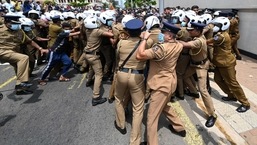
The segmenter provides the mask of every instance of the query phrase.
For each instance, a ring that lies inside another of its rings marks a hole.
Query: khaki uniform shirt
[[[140,40],[140,38],[138,37],[131,37],[126,40],[120,40],[117,46],[117,53],[119,56],[119,62],[118,66],[122,66],[121,65],[127,57],[135,47]],[[136,51],[135,51],[123,67],[124,68],[129,68],[137,70],[143,70],[145,67],[145,62],[147,61],[141,61],[136,59]],[[146,49],[150,47],[148,46],[151,46],[153,42],[151,39],[148,39]]]
[[[106,37],[102,36],[102,44],[100,45],[105,46],[110,46],[111,44],[110,38],[108,37]],[[109,30],[110,29],[106,26],[102,24],[100,27],[101,30],[105,32],[108,32]]]
[[[123,27],[121,23],[116,23],[118,24],[113,24],[112,26],[112,30],[114,35],[114,39],[117,40],[119,39],[120,31],[123,31]]]
[[[236,59],[234,55],[232,54],[231,49],[231,40],[229,34],[226,32],[219,32],[214,36],[213,40],[214,44],[213,61],[213,64],[217,67],[226,67],[234,65],[236,65]]]
[[[70,23],[72,28],[74,28],[79,25],[79,21],[76,19],[70,19],[68,22]]]
[[[59,25],[52,23],[54,24],[50,24],[49,29],[49,34],[48,35],[52,38],[50,39],[52,40],[48,41],[48,48],[50,48],[55,42],[60,32],[64,31],[63,30]]]
[[[104,31],[100,29],[86,29],[86,31],[87,43],[85,48],[84,51],[89,52],[95,51],[99,51],[100,45],[101,47],[102,39],[102,34],[106,31]]]
[[[153,40],[153,44],[158,43],[159,43],[158,36],[160,32],[161,34],[161,30],[158,28],[153,28],[151,31],[150,29],[151,33],[151,34],[149,38],[151,38]]]
[[[181,30],[178,32],[176,36],[177,40],[181,40],[187,42],[192,40],[192,38],[191,38],[189,33],[186,29],[186,27],[181,27]],[[184,48],[181,53],[185,55],[189,55],[189,49],[185,48]]]
[[[235,35],[239,35],[239,23],[237,19],[236,18],[232,18],[230,21],[229,33],[231,36]]]
[[[27,36],[23,30],[13,31],[6,29],[8,30],[1,31],[0,34],[0,53],[1,55],[1,51],[7,50],[11,50],[16,51],[20,49],[20,45],[23,44],[27,43],[31,43],[32,40]]]
[[[151,57],[150,64],[150,68],[147,82],[151,90],[157,90],[169,93],[173,93],[175,91],[177,84],[177,78],[175,69],[180,52],[182,51],[183,45],[179,43],[176,41],[173,42],[161,44],[156,44],[151,48],[149,49],[151,50],[147,55],[150,59]]]
[[[191,41],[188,42],[191,46],[192,49],[189,50],[189,53],[191,56],[192,61],[197,62],[201,61],[207,58],[207,46],[206,39],[204,35],[199,36],[201,37],[196,37]]]

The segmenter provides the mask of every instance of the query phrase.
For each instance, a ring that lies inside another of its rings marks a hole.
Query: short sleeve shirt
[[[27,36],[23,30],[13,31],[9,30],[5,30],[2,32],[0,32],[0,49],[14,50],[18,50],[19,49],[21,44],[31,43],[32,40]]]
[[[99,47],[100,48],[102,40],[102,37],[101,36],[103,35],[104,31],[100,29],[86,29],[87,44],[85,48],[86,53],[87,52],[98,51]]]

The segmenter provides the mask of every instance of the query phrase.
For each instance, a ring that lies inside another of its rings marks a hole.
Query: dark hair
[[[196,9],[194,8],[199,9],[199,6],[197,5],[193,5],[191,8],[191,10]]]

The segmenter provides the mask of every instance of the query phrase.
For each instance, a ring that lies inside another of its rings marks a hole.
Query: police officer
[[[235,71],[236,60],[232,53],[231,52],[231,41],[229,35],[227,31],[225,31],[229,29],[229,19],[224,17],[218,17],[213,22],[215,26],[213,30],[217,33],[212,40],[208,42],[214,44],[214,53],[213,62],[216,66],[216,68],[214,74],[214,79],[215,81],[223,91],[224,92],[229,96],[227,97],[222,97],[222,100],[227,101],[236,101],[238,100],[242,105],[237,108],[236,111],[241,112],[245,112],[250,109],[250,104],[247,99],[241,87],[236,78],[236,69]]]
[[[173,131],[181,136],[185,137],[186,133],[185,129],[181,121],[173,110],[172,107],[167,105],[169,101],[171,96],[175,91],[177,84],[176,72],[175,69],[177,60],[181,51],[183,47],[180,43],[175,40],[175,34],[181,29],[170,24],[164,22],[163,35],[162,35],[164,42],[159,44],[154,45],[152,48],[145,50],[146,42],[150,36],[150,32],[145,32],[143,40],[139,46],[137,53],[137,60],[146,60],[150,59],[150,66],[147,83],[151,90],[150,103],[147,115],[147,145],[158,145],[158,121],[162,111],[166,116],[170,122],[171,126],[170,127]]]
[[[100,51],[103,56],[102,61],[104,65],[103,72],[104,78],[108,80],[109,78],[109,81],[112,73],[112,67],[111,69],[114,59],[113,60],[114,53],[114,49],[112,48],[112,44],[110,38],[108,37],[103,37],[102,40],[103,40],[100,48]],[[101,23],[100,29],[102,29],[104,31],[112,31],[112,25],[114,21],[114,17],[109,14],[108,11],[106,12],[101,13],[99,18],[102,24]]]
[[[99,104],[101,104],[107,101],[107,99],[100,96],[100,91],[103,74],[102,71],[102,65],[100,60],[99,51],[102,40],[102,36],[111,37],[113,37],[113,34],[110,32],[106,32],[99,29],[99,22],[98,22],[96,17],[92,16],[88,16],[84,21],[84,24],[86,28],[86,35],[87,43],[85,48],[84,49],[83,57],[85,58],[91,67],[92,67],[91,72],[88,73],[88,82],[93,81],[93,74],[95,77],[93,91],[92,105],[95,106]]]
[[[136,59],[136,53],[132,49],[136,49],[140,42],[141,38],[139,37],[141,33],[141,27],[143,26],[143,22],[138,19],[132,19],[126,23],[125,28],[129,34],[129,38],[125,40],[120,40],[117,46],[117,53],[119,60],[118,64],[119,70],[117,71],[115,89],[115,100],[116,98],[115,105],[116,115],[115,126],[122,134],[126,133],[125,117],[125,113],[124,109],[125,107],[123,101],[127,94],[125,93],[130,93],[132,103],[133,111],[132,128],[130,138],[130,145],[139,145],[141,141],[141,126],[143,117],[144,107],[144,96],[145,92],[144,77],[144,70],[146,61],[140,61]],[[129,59],[125,61],[127,57],[128,57],[130,53],[133,53]],[[152,43],[150,39],[148,43]],[[120,65],[124,64],[124,66]]]
[[[20,18],[19,20],[21,23],[21,27],[22,29],[29,38],[34,41],[49,41],[49,39],[45,38],[43,38],[36,36],[32,29],[34,27],[34,23],[31,19],[27,18]],[[36,53],[37,49],[29,45],[23,44],[21,46],[21,52],[29,56],[29,75],[30,77],[34,77],[37,75],[33,74],[32,74],[35,64],[36,57]]]
[[[33,84],[28,83],[29,75],[29,59],[27,55],[21,54],[16,51],[20,49],[20,44],[29,44],[41,51],[41,53],[47,52],[39,46],[26,35],[20,28],[20,23],[17,16],[11,15],[6,14],[4,17],[4,23],[7,29],[3,30],[1,30],[0,35],[0,61],[3,62],[9,62],[14,68],[16,73],[17,79],[16,85],[15,87],[17,96],[18,95],[30,94],[34,92],[27,89]]]
[[[206,39],[202,33],[203,30],[206,25],[205,24],[191,22],[191,27],[186,28],[189,31],[190,35],[194,39],[191,41],[187,42],[179,41],[183,44],[184,48],[189,48],[190,50],[191,59],[190,66],[185,75],[185,79],[189,79],[189,78],[192,74],[196,73],[198,81],[198,83],[197,81],[199,91],[201,95],[208,114],[208,118],[205,124],[206,127],[211,127],[215,124],[217,116],[215,113],[215,110],[213,104],[212,99],[209,93],[208,92],[206,83],[208,70],[210,62],[209,61],[207,51],[207,46]]]
[[[231,43],[232,51],[236,56],[236,59],[241,60],[242,58],[242,57],[237,47],[237,42],[240,37],[239,28],[239,22],[238,18],[236,18],[234,13],[233,12],[229,12],[228,14],[228,18],[230,21],[229,34],[231,39]]]
[[[150,47],[156,43],[158,43],[164,40],[159,40],[158,38],[161,33],[160,26],[160,19],[159,21],[158,17],[154,16],[150,16],[146,18],[144,22],[146,31],[150,31],[151,33],[150,37],[153,41],[152,45]],[[146,101],[150,96],[150,90],[149,86],[146,85],[146,90],[145,97]],[[147,78],[147,74],[149,70],[149,60],[147,63],[146,70],[146,72],[145,73]],[[144,31],[141,35],[142,38],[143,36],[145,32]]]

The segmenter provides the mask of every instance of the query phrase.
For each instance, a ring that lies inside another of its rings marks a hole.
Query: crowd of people
[[[211,11],[206,9],[200,13],[198,5],[188,9],[167,7],[162,15],[158,15],[158,10],[153,8],[147,9],[132,9],[99,11],[94,9],[80,11],[72,10],[58,11],[60,10],[43,11],[36,9],[32,9],[23,14],[10,10],[1,10],[2,23],[0,37],[0,62],[8,62],[14,67],[17,78],[15,89],[17,95],[33,94],[30,88],[29,77],[37,77],[33,72],[35,66],[41,64],[45,58],[46,63],[37,84],[44,86],[52,79],[56,79],[63,83],[71,80],[66,75],[72,67],[81,73],[87,72],[87,87],[93,85],[92,106],[100,105],[108,100],[111,104],[114,100],[116,114],[114,125],[120,133],[126,134],[126,111],[130,101],[132,105],[133,117],[130,139],[130,145],[146,144],[151,145],[158,145],[158,119],[163,112],[170,123],[171,131],[183,137],[186,137],[186,129],[177,115],[167,103],[177,98],[183,100],[186,95],[196,98],[202,97],[206,109],[207,119],[205,126],[210,128],[215,124],[217,117],[212,100],[208,73],[214,73],[214,80],[218,85],[228,96],[221,99],[225,101],[238,101],[242,104],[235,111],[242,113],[250,109],[250,104],[237,80],[235,71],[236,59],[242,59],[236,45],[240,35],[238,26],[239,18],[236,11]],[[145,101],[150,101],[147,116],[147,142],[141,143],[141,127],[144,109]],[[112,82],[109,98],[103,98],[100,93],[103,80]]]

